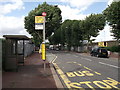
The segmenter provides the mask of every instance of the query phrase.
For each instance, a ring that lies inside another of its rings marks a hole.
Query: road
[[[54,51],[56,52],[51,52],[56,55],[56,57],[53,61],[53,63],[57,72],[59,76],[61,81],[63,84],[65,88],[77,88],[86,89],[91,88],[89,89],[95,90],[99,88],[100,89],[114,89],[114,90],[119,88],[120,90],[120,79],[118,78],[119,76],[119,72],[118,72],[120,68],[118,64],[118,60],[117,59],[107,58],[102,58],[92,57],[88,55],[86,55],[79,53],[70,52],[66,52]]]

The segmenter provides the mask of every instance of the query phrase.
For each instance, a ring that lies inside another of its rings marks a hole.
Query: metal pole
[[[43,30],[43,41],[45,45],[45,17],[44,17]],[[44,72],[46,67],[45,59],[44,62]]]
[[[43,25],[44,23],[43,28],[43,41],[45,44],[45,16],[44,18],[44,22]]]

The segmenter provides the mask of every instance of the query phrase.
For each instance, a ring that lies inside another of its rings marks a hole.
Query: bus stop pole
[[[45,17],[44,17],[44,23],[43,23],[43,41],[45,45]],[[46,67],[46,64],[44,59],[44,72]],[[45,53],[45,54],[47,54]],[[47,56],[45,55],[45,56]],[[45,58],[46,59],[46,57]]]

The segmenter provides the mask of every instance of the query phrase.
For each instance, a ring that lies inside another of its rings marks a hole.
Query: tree
[[[61,30],[61,40],[62,44],[66,44],[69,51],[72,43],[72,41],[71,38],[72,40],[71,36],[72,35],[71,32],[72,27],[71,29],[72,24],[72,20],[66,20],[62,23]]]
[[[120,1],[118,2],[114,2],[103,11],[104,16],[105,14],[106,20],[110,23],[108,24],[112,27],[112,31],[110,32],[112,32],[114,37],[116,38],[114,39],[120,40]]]
[[[59,27],[59,29],[55,31],[53,35],[49,37],[50,44],[58,45],[57,44],[59,45],[61,41],[61,29]]]
[[[38,40],[42,40],[42,30],[40,31],[36,31],[35,28],[35,16],[42,16],[42,12],[46,12],[47,13],[46,20],[46,28],[45,26],[46,30],[46,37],[47,39],[50,35],[51,37],[52,32],[53,32],[59,28],[62,20],[61,11],[57,6],[49,5],[45,2],[41,5],[37,5],[39,6],[33,10],[29,12],[28,16],[26,16],[24,21],[25,25],[25,30],[26,28],[28,33],[29,31],[29,35],[30,34],[34,37],[36,37],[40,39]]]
[[[80,40],[83,38],[81,36],[83,35],[84,36],[82,33],[81,28],[79,26],[80,21],[78,20],[73,20],[72,27],[72,40],[71,38],[72,42],[72,45],[75,46],[79,46],[80,44]]]
[[[105,19],[103,15],[101,14],[91,14],[90,16],[86,17],[86,18],[83,24],[84,24],[85,27],[82,28],[86,31],[84,31],[85,33],[85,37],[87,41],[88,39],[88,43],[87,48],[90,42],[91,42],[90,38],[93,37],[99,36],[98,35],[98,33],[101,29],[102,31],[105,25]]]

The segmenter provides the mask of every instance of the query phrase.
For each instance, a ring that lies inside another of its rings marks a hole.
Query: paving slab
[[[43,67],[44,67],[44,61],[42,60],[41,59],[41,55],[37,52],[34,53],[26,58],[25,61],[24,67],[23,65],[19,65],[18,72],[13,71],[5,72],[7,71],[2,72],[2,86],[3,90],[6,88],[50,88],[57,89],[57,87],[55,81],[53,77],[53,75],[51,71],[49,62],[47,60],[46,62],[45,60],[46,66],[45,71]]]

